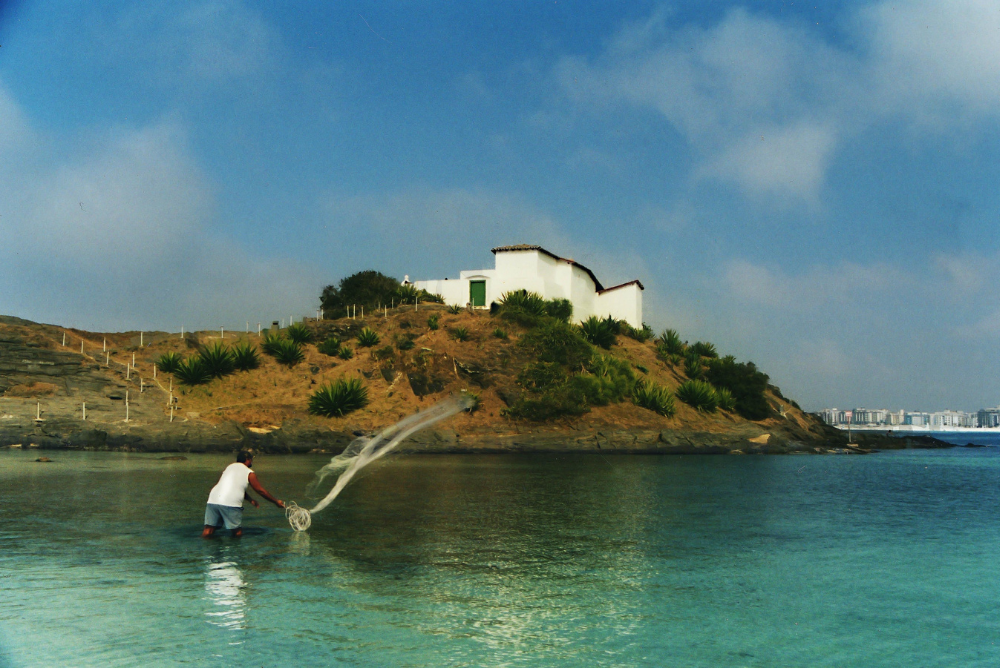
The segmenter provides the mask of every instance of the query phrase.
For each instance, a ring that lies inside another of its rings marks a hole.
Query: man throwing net
[[[257,494],[281,508],[285,507],[284,503],[274,497],[263,488],[252,469],[252,455],[245,451],[240,451],[235,462],[225,469],[216,485],[212,488],[207,503],[202,537],[207,538],[212,537],[217,529],[223,527],[233,531],[233,537],[242,536],[242,517],[244,500],[250,501],[256,509],[260,504],[247,493],[247,486],[252,487]]]

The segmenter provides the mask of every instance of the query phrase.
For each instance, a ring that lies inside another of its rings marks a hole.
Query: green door
[[[485,306],[486,300],[486,284],[485,280],[475,280],[470,282],[470,302],[472,306]]]

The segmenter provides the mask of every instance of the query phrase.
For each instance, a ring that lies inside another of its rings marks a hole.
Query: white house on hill
[[[573,307],[573,322],[581,322],[593,315],[624,320],[637,329],[642,326],[642,293],[644,288],[640,281],[635,280],[616,286],[605,288],[590,269],[570,259],[560,257],[536,245],[514,245],[492,248],[495,259],[495,269],[467,270],[461,271],[459,280],[449,279],[414,281],[413,286],[433,294],[440,294],[448,305],[487,307],[491,302],[499,301],[504,293],[521,289],[537,293],[547,300],[558,298],[571,300]]]

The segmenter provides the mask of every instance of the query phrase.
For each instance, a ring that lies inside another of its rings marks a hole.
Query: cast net
[[[338,476],[332,488],[312,509],[308,510],[290,501],[286,506],[286,516],[294,531],[304,531],[310,527],[312,514],[320,512],[334,501],[340,493],[363,468],[393,451],[400,443],[413,434],[438,422],[470,408],[474,400],[467,395],[455,395],[424,411],[419,412],[402,420],[373,436],[362,436],[351,442],[342,453],[336,456],[316,473],[316,479],[307,487],[307,494],[312,494],[323,487],[324,480],[333,475]]]

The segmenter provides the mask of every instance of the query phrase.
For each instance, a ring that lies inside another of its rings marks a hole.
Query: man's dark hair
[[[236,461],[239,463],[246,463],[246,461],[252,459],[252,454],[246,451],[241,451],[237,454]]]

